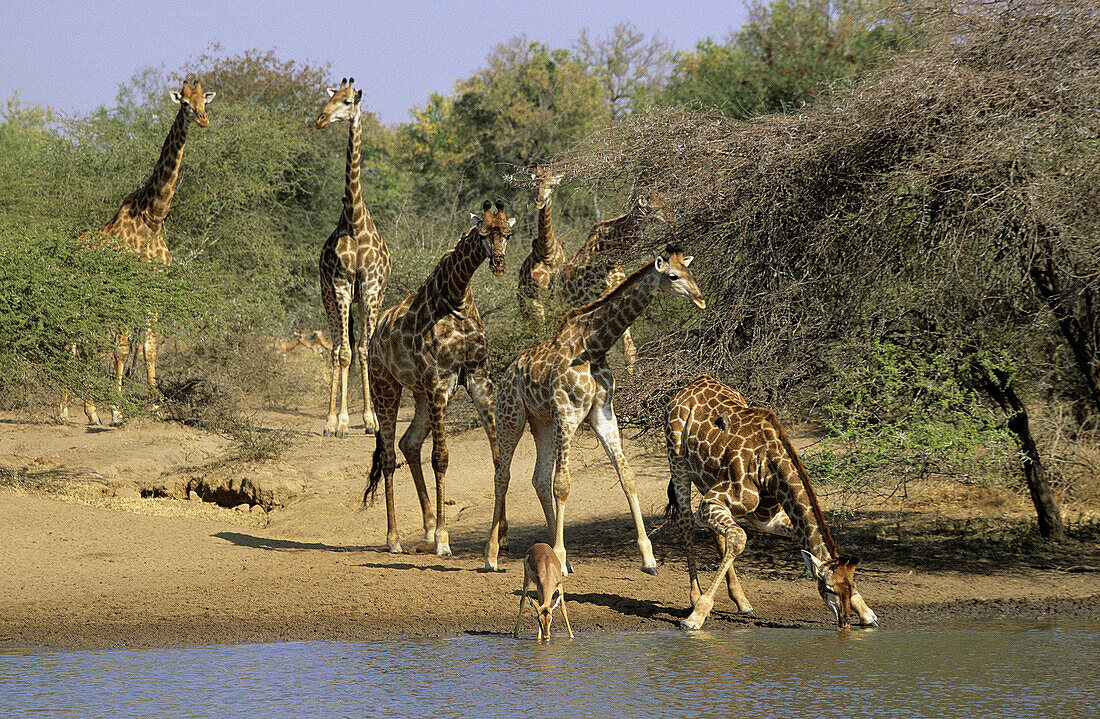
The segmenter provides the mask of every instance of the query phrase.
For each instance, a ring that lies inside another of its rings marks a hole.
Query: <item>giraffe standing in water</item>
[[[473,297],[471,282],[473,274],[487,258],[493,275],[501,276],[505,268],[505,250],[516,219],[509,219],[499,201],[495,208],[486,200],[481,217],[470,213],[475,225],[445,254],[419,290],[382,314],[370,344],[369,360],[373,402],[380,423],[364,501],[368,501],[384,477],[387,512],[387,542],[390,552],[401,553],[393,493],[394,452],[397,412],[403,388],[414,394],[415,415],[399,444],[414,479],[423,515],[424,543],[416,547],[417,552],[434,551],[439,557],[451,554],[446,526],[444,480],[449,460],[445,437],[445,413],[458,385],[464,385],[478,412],[479,419],[488,437],[494,466],[498,458],[493,402],[493,387],[487,369],[488,351],[484,328]],[[436,510],[433,514],[421,466],[421,448],[430,431],[433,441],[431,460],[436,480]]]
[[[181,91],[170,93],[172,100],[180,106],[162,147],[160,155],[151,175],[142,185],[125,197],[115,216],[86,237],[109,237],[118,240],[125,249],[141,254],[148,260],[168,266],[171,262],[171,254],[162,235],[162,226],[171,206],[179,175],[190,122],[205,128],[209,123],[205,107],[214,100],[215,92],[204,92],[199,82],[189,83],[185,80]],[[113,350],[117,391],[121,393],[125,365],[130,349],[130,330],[124,329],[118,332]],[[154,321],[146,328],[142,351],[145,362],[148,386],[156,389],[157,340],[152,325]],[[101,425],[93,399],[87,395],[84,400],[84,411],[90,425]],[[62,396],[60,411],[60,421],[68,423],[68,394]],[[118,407],[112,406],[112,425],[121,425],[122,417]]]
[[[545,320],[545,309],[538,295],[548,289],[553,278],[565,261],[564,249],[558,240],[552,224],[552,189],[561,182],[563,175],[554,173],[549,165],[537,168],[530,176],[537,186],[536,206],[538,210],[538,228],[531,252],[521,265],[517,290],[517,298],[521,315],[529,322],[537,317],[540,322]]]
[[[588,305],[568,311],[558,332],[548,340],[522,353],[505,371],[496,397],[496,416],[500,450],[495,479],[495,507],[486,554],[486,568],[498,569],[498,553],[506,533],[505,500],[510,480],[510,463],[525,426],[529,424],[536,446],[537,457],[533,479],[561,566],[568,572],[564,539],[564,514],[571,483],[568,461],[572,439],[583,421],[592,427],[616,470],[632,516],[643,561],[643,571],[656,575],[657,567],[643,523],[634,476],[623,453],[613,406],[614,382],[605,354],[660,291],[690,299],[698,308],[706,305],[688,267],[693,257],[684,257],[679,246],[668,246],[668,258],[660,257],[640,268],[609,293]]]
[[[639,197],[628,212],[622,216],[594,224],[584,244],[560,270],[555,278],[556,293],[566,307],[577,307],[613,290],[627,277],[621,263],[623,257],[639,239],[646,223],[653,221],[671,224],[671,214],[659,192],[647,196]],[[628,327],[622,336],[627,371],[631,376],[638,355]]]
[[[855,588],[854,571],[858,559],[839,556],[804,466],[774,414],[763,408],[749,407],[740,393],[705,374],[692,381],[671,399],[666,408],[666,444],[671,472],[668,513],[676,522],[687,556],[693,611],[680,625],[691,630],[700,628],[713,607],[713,598],[724,575],[729,595],[742,613],[754,613],[733,570],[733,561],[745,548],[747,536],[735,519],[759,531],[795,538],[801,542],[803,559],[839,629],[849,628],[853,611],[858,625],[877,625],[877,618]],[[693,542],[695,522],[713,532],[722,553],[722,564],[705,594],[699,585]],[[703,496],[693,521],[691,510],[691,485],[695,485]]]
[[[329,410],[322,435],[345,438],[348,432],[347,387],[350,363],[352,359],[350,309],[352,304],[359,304],[360,333],[353,349],[359,361],[364,401],[363,418],[366,434],[374,434],[379,426],[371,402],[367,356],[368,343],[376,325],[391,270],[390,253],[362,199],[361,180],[362,90],[355,90],[353,77],[328,90],[330,98],[317,118],[316,127],[322,129],[331,124],[346,121],[349,125],[343,211],[336,227],[323,246],[319,262],[321,296],[329,322],[332,341]]]

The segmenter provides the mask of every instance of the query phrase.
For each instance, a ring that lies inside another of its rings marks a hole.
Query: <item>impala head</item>
[[[321,129],[334,122],[349,121],[360,112],[360,104],[362,96],[362,90],[354,90],[354,78],[346,78],[341,81],[341,86],[327,88],[329,99],[316,120],[316,128]]]
[[[471,213],[470,218],[475,224],[475,228],[483,243],[483,249],[489,260],[489,267],[494,275],[499,276],[503,274],[505,269],[505,253],[508,240],[511,238],[516,218],[507,218],[503,204],[499,199],[494,206],[491,201],[486,200],[483,205],[483,212],[481,216]]]
[[[666,292],[689,299],[700,309],[705,308],[706,303],[688,267],[693,260],[693,256],[684,256],[682,249],[677,245],[669,245],[666,249],[668,256],[667,260],[660,256],[656,258],[654,265],[656,270],[660,275],[660,291]]]
[[[824,562],[820,561],[810,552],[803,550],[803,558],[808,569],[817,582],[819,592],[837,624],[837,630],[848,630],[852,622],[851,614],[856,614],[855,623],[859,625],[878,626],[877,616],[865,603],[855,586],[854,571],[859,561],[858,557],[840,557]]]
[[[206,105],[214,100],[216,92],[203,92],[200,82],[196,81],[190,88],[186,79],[180,92],[173,91],[169,93],[172,101],[181,105],[188,119],[195,122],[201,127],[208,127],[209,121],[206,112]]]
[[[537,193],[536,200],[536,207],[541,210],[548,203],[554,187],[560,183],[564,176],[563,174],[554,174],[552,170],[551,166],[539,166],[530,175],[536,186]]]

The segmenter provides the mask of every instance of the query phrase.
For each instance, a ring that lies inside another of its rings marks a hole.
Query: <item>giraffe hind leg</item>
[[[724,537],[725,551],[717,573],[707,590],[696,602],[692,613],[685,619],[681,621],[681,627],[688,629],[700,629],[713,607],[714,597],[724,577],[741,614],[750,614],[754,613],[735,575],[730,576],[734,559],[743,551],[748,536],[734,520],[733,514],[722,497],[728,493],[728,483],[720,482],[704,496],[697,513],[700,523]]]

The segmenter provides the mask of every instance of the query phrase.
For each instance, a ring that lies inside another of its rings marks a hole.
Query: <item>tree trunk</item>
[[[1025,407],[1010,384],[1008,372],[975,365],[975,370],[980,382],[990,396],[997,402],[1008,417],[1007,427],[1018,443],[1022,455],[1021,468],[1037,513],[1040,535],[1046,539],[1060,541],[1065,539],[1065,530],[1059,504],[1051,488],[1036,444],[1030,432],[1028,416]]]

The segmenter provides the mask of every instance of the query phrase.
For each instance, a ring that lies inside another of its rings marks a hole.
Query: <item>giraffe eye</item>
[[[669,277],[670,280],[675,281],[679,279],[678,275],[674,274],[670,274]]]

